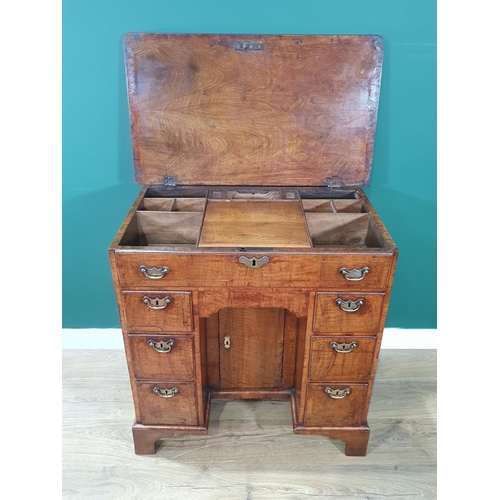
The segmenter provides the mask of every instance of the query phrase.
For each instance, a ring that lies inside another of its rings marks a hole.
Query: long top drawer
[[[249,251],[245,253],[223,254],[184,254],[153,252],[132,253],[116,252],[116,261],[120,285],[122,290],[165,289],[171,287],[206,287],[239,286],[276,287],[280,286],[326,288],[341,290],[353,290],[382,291],[386,288],[391,266],[392,255],[353,254],[325,255],[297,254],[278,254],[267,252]],[[267,262],[259,261],[263,257],[269,257]],[[255,266],[251,266],[255,257]]]

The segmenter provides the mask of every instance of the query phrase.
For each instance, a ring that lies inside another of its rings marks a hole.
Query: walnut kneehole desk
[[[208,432],[211,398],[290,399],[294,434],[321,434],[345,441],[347,455],[366,455],[369,433],[367,416],[398,250],[361,187],[369,183],[383,51],[382,38],[375,36],[292,36],[182,35],[131,33],[125,39],[128,90],[136,181],[144,185],[110,246],[109,253],[137,419],[132,428],[136,454],[154,454],[156,441],[179,433],[204,434]]]

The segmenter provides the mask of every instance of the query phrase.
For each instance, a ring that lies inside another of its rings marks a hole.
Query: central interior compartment
[[[233,199],[229,201],[208,200],[207,206],[199,243],[199,247],[281,247],[308,248],[312,246],[308,233],[300,202],[279,200],[265,201],[261,200],[255,201],[248,199]]]

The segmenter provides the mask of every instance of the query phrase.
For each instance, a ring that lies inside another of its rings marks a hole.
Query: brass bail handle
[[[148,345],[150,346],[156,351],[160,353],[170,353],[175,342],[175,341],[171,339],[167,341],[158,341],[150,340],[148,341]]]
[[[168,304],[172,302],[172,298],[170,296],[166,296],[163,298],[151,298],[147,296],[144,296],[142,300],[150,309],[157,310],[165,309],[168,305]]]
[[[162,389],[158,387],[154,387],[152,391],[162,398],[171,398],[175,396],[179,391],[178,387],[174,387],[171,389],[166,388]]]
[[[339,273],[347,280],[352,281],[359,281],[363,279],[369,272],[370,271],[369,267],[364,267],[358,270],[357,268],[350,269],[350,270],[344,267],[339,269]]]
[[[325,389],[325,393],[329,395],[331,399],[342,399],[344,398],[352,392],[349,388],[343,389],[335,389],[335,390],[328,387],[326,388]]]
[[[354,312],[358,311],[360,307],[364,304],[364,300],[363,299],[351,300],[344,301],[343,299],[339,298],[335,300],[335,304],[337,304],[343,311],[348,312]]]
[[[357,342],[353,341],[354,342],[346,343],[342,343],[332,342],[330,343],[330,347],[339,353],[348,353],[352,352],[354,348],[358,346]]]
[[[155,267],[148,268],[145,264],[139,266],[139,271],[144,274],[145,277],[149,279],[160,279],[170,272],[170,271],[169,267],[165,266],[159,268]]]

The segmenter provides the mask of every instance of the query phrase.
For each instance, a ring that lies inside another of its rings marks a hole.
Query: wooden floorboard
[[[63,499],[127,500],[131,499],[206,500],[290,500],[318,498],[368,500],[381,499],[436,499],[436,350],[382,350],[369,413],[371,436],[366,457],[345,457],[343,443],[320,436],[293,435],[290,405],[287,401],[212,401],[208,436],[181,436],[162,441],[155,456],[134,455],[131,431],[134,413],[124,352],[120,350],[64,350],[63,355]]]

